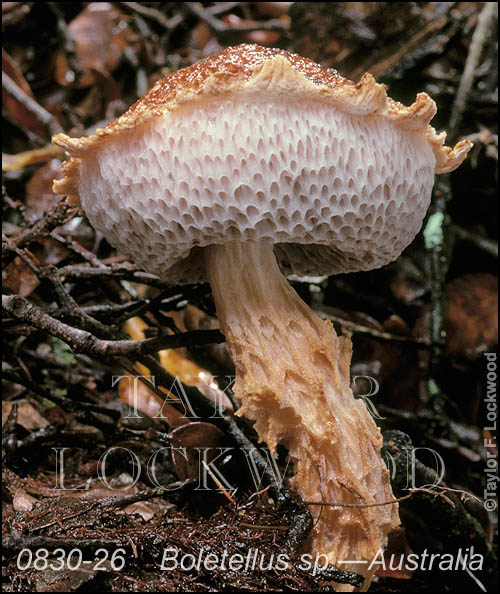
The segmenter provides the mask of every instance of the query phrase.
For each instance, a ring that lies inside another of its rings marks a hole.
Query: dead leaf
[[[48,426],[49,422],[28,402],[25,400],[20,400],[15,402],[9,401],[2,401],[2,423],[6,420],[10,413],[14,404],[18,404],[17,423],[28,431],[34,431]]]
[[[96,82],[98,74],[107,78],[117,67],[121,62],[125,49],[135,42],[136,38],[127,23],[127,17],[113,3],[103,2],[91,2],[75,17],[68,26],[68,33],[75,43],[75,60],[81,71],[81,74],[72,71],[69,66],[65,55],[61,53],[57,56],[56,67],[56,80],[60,85],[80,88],[89,86]]]
[[[446,333],[446,354],[456,357],[462,357],[468,359],[475,359],[484,352],[495,348],[498,343],[498,279],[494,275],[486,273],[469,274],[456,278],[445,286],[447,302],[444,318],[444,326]],[[430,339],[430,306],[425,306],[415,324],[413,334],[418,338]]]
[[[224,436],[223,432],[214,425],[204,422],[192,422],[178,427],[171,432],[172,438],[172,442],[171,456],[175,471],[180,480],[186,480],[187,478],[198,479],[200,475],[200,451],[204,450],[207,456],[205,460],[207,464],[216,457],[219,453],[216,448],[220,443]]]
[[[254,2],[253,4],[257,13],[265,17],[270,17],[279,18],[283,16],[288,15],[289,8],[294,3],[290,2]]]
[[[397,335],[402,336],[409,336],[410,332],[409,328],[405,321],[398,315],[393,314],[384,321],[383,326],[384,331]]]
[[[169,427],[173,428],[188,422],[188,419],[182,415],[182,413],[155,393],[143,383],[137,379],[132,375],[128,374],[119,381],[118,390],[119,399],[127,404],[131,407],[140,411],[152,418],[158,418],[163,419],[168,423]],[[148,372],[145,373],[141,372],[141,375],[149,376]],[[176,398],[170,394],[171,399]],[[165,397],[169,396],[166,393]]]
[[[445,288],[448,301],[445,319],[445,328],[447,335],[447,353],[454,356],[465,356],[473,358],[483,352],[494,348],[498,343],[498,278],[490,274],[481,273],[464,275],[448,283]]]
[[[38,278],[18,256],[2,271],[2,278],[4,283],[15,293],[22,297],[27,297],[37,288],[40,282]]]
[[[132,515],[137,514],[141,516],[143,520],[147,522],[153,518],[158,510],[156,505],[155,506],[149,502],[140,501],[129,505],[122,510],[117,510],[117,515],[120,515],[122,513],[126,515]]]
[[[60,570],[45,569],[42,571],[36,571],[34,575],[35,584],[35,591],[40,592],[73,592],[78,590],[85,584],[93,580],[95,576],[103,572],[96,570],[79,569],[75,570],[66,569]]]
[[[49,163],[39,168],[31,177],[26,185],[26,203],[35,214],[39,217],[45,213],[49,208],[60,200],[60,196],[55,195],[52,191],[52,184],[54,179],[60,177],[60,161],[56,159],[52,159]]]
[[[233,410],[232,404],[227,396],[218,386],[212,375],[206,370],[184,356],[183,349],[165,349],[158,352],[161,365],[173,376],[189,386],[197,387],[205,397],[220,406],[221,404],[230,410]],[[130,405],[137,397],[138,407],[144,413],[154,417],[158,415],[160,410],[162,416],[166,417],[170,426],[177,426],[182,416],[176,409],[167,403],[161,402],[159,396],[153,392],[143,384],[139,388],[139,383],[128,377],[121,380],[119,388],[120,399]],[[136,317],[129,319],[124,325],[124,329],[133,340],[143,340],[145,336],[144,331],[148,326],[141,318]],[[143,375],[150,376],[149,371],[144,365],[136,364],[135,368]],[[177,396],[162,387],[158,387],[169,399],[178,400]],[[133,387],[135,382],[137,387]]]
[[[38,261],[43,266],[54,266],[60,263],[71,255],[71,251],[61,243],[49,237],[38,239],[31,247],[30,251],[34,254]]]
[[[19,102],[16,98],[12,96],[2,86],[2,95],[3,109],[7,111],[15,122],[42,138],[46,136],[46,130],[45,126],[34,113]],[[34,99],[31,89],[21,72],[12,58],[2,48],[2,72],[12,79],[25,94]]]
[[[31,511],[38,500],[27,493],[23,490],[18,490],[15,494],[13,500],[13,506],[14,510],[18,512],[22,512]]]
[[[199,50],[202,50],[210,40],[212,37],[212,31],[206,23],[201,22],[195,26],[191,32],[191,43],[193,47]]]
[[[274,31],[258,30],[259,22],[247,19],[243,19],[233,14],[228,14],[222,19],[226,24],[234,28],[243,27],[255,27],[256,30],[244,33],[245,40],[263,45],[273,45],[277,43],[281,37],[281,33],[278,31]]]

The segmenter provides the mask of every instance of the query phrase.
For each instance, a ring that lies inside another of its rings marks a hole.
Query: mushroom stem
[[[292,485],[306,501],[365,505],[393,500],[387,469],[380,455],[382,440],[381,434],[362,400],[355,399],[351,390],[349,370],[352,351],[351,340],[345,336],[337,336],[330,322],[321,320],[299,297],[280,272],[271,244],[233,242],[205,248],[207,270],[213,293],[221,328],[226,337],[236,369],[235,395],[242,406],[238,413],[253,421],[260,439],[266,442],[274,454],[278,443],[285,445],[294,466]],[[375,507],[310,507],[317,520],[306,545],[313,554],[325,554],[331,564],[366,575],[365,588],[369,585],[371,574],[367,564],[342,563],[349,560],[370,562],[386,545],[388,533],[399,524],[397,503]]]

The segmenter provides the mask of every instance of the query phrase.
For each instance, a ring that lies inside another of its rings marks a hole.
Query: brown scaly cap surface
[[[365,74],[357,84],[342,77],[335,71],[319,65],[311,60],[283,50],[245,44],[229,48],[191,66],[168,75],[161,79],[140,99],[121,116],[90,136],[75,139],[59,133],[53,137],[53,142],[67,151],[72,158],[62,166],[64,179],[54,181],[53,192],[60,194],[67,194],[72,202],[79,203],[78,186],[80,160],[89,151],[93,151],[106,139],[170,111],[179,109],[185,104],[206,99],[240,93],[267,95],[271,101],[273,97],[305,97],[322,99],[341,111],[354,115],[365,116],[375,115],[386,117],[405,130],[421,130],[431,145],[436,159],[436,173],[444,173],[456,169],[465,158],[472,145],[469,140],[461,141],[453,148],[444,146],[446,133],[439,134],[428,124],[436,112],[435,102],[425,93],[419,93],[411,106],[407,107],[389,98],[384,85],[378,84],[370,74]]]

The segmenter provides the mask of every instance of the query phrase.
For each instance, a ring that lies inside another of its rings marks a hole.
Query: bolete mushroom
[[[319,319],[290,287],[283,274],[332,274],[372,269],[393,261],[418,233],[430,201],[435,174],[454,170],[463,161],[471,145],[462,140],[452,149],[444,146],[445,133],[439,134],[428,124],[437,110],[431,97],[421,92],[409,108],[388,98],[385,87],[367,73],[356,84],[308,59],[277,49],[243,45],[227,49],[199,63],[164,77],[122,116],[88,137],[74,139],[58,133],[53,140],[72,156],[63,166],[64,179],[54,181],[54,191],[80,204],[94,227],[103,233],[110,243],[146,270],[174,283],[210,280],[221,328],[225,334],[236,368],[235,394],[241,405],[239,413],[254,422],[257,433],[274,453],[279,443],[286,446],[294,466],[293,486],[306,501],[348,503],[349,507],[312,507],[316,520],[307,545],[313,553],[325,554],[331,563],[365,574],[369,585],[370,570],[344,561],[370,561],[386,545],[388,533],[399,524],[397,504],[369,506],[393,500],[388,471],[380,455],[382,436],[362,400],[354,399],[350,386],[351,341],[347,336],[337,336],[330,322]]]

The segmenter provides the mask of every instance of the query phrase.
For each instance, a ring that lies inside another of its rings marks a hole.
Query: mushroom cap
[[[394,260],[418,233],[430,200],[435,173],[449,172],[460,165],[472,144],[468,141],[459,142],[453,149],[444,146],[445,133],[438,134],[429,124],[436,111],[435,102],[423,92],[409,108],[388,98],[385,87],[366,73],[357,84],[307,59],[281,50],[245,44],[227,49],[199,63],[164,77],[123,115],[88,137],[74,139],[58,133],[52,141],[66,150],[72,158],[63,164],[64,179],[54,181],[54,192],[68,195],[71,202],[80,204],[94,227],[103,233],[110,243],[145,269],[170,282],[198,282],[206,279],[200,248],[231,241],[272,242],[280,266],[286,274],[329,274],[374,269]]]

